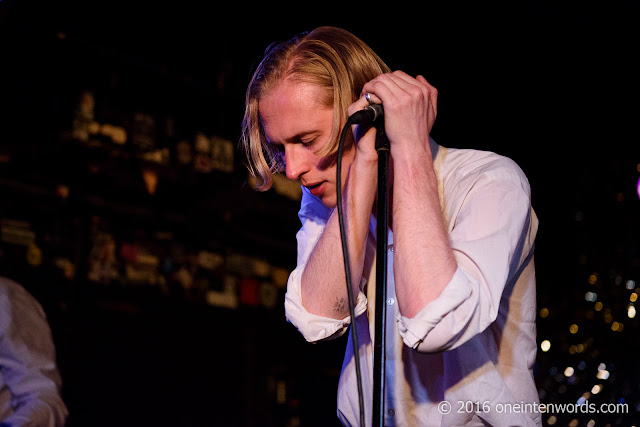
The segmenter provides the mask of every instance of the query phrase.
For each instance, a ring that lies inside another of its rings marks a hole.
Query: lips
[[[311,194],[318,197],[322,195],[326,186],[326,181],[323,181],[318,183],[307,185],[304,186],[309,190]]]

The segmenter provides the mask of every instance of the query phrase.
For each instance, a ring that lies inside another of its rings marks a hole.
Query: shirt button
[[[387,302],[388,305],[393,305],[395,302],[394,298],[388,298],[386,302]]]
[[[395,410],[393,409],[388,409],[387,413],[389,414],[387,415],[394,416],[395,414]]]
[[[394,252],[394,248],[393,244],[392,244],[388,246],[388,250],[391,250],[389,251]]]

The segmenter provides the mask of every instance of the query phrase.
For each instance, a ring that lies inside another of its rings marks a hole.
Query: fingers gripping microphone
[[[375,146],[376,150],[384,149],[389,150],[389,142],[385,134],[384,121],[384,112],[382,104],[370,104],[370,105],[359,111],[351,115],[348,120],[350,124],[375,124],[377,129],[376,144]]]
[[[353,124],[370,124],[383,119],[384,115],[384,111],[381,104],[372,104],[355,113],[349,117],[349,121]]]

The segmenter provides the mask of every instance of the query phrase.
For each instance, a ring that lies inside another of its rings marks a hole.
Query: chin
[[[332,209],[336,208],[337,204],[337,199],[335,195],[333,196],[327,197],[327,196],[320,198],[320,200],[324,206],[328,208],[328,209]]]

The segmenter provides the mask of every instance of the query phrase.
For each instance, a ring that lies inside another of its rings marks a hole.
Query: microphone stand
[[[379,120],[377,124],[376,147],[378,156],[377,228],[376,286],[375,305],[374,346],[373,379],[373,426],[384,427],[384,404],[386,319],[387,271],[388,221],[388,185],[390,145],[385,133],[384,120]]]

